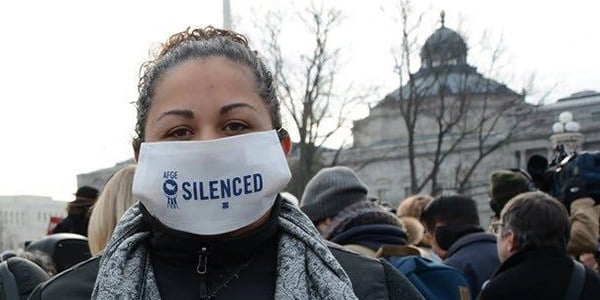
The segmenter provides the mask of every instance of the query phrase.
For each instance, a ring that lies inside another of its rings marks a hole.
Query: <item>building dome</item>
[[[442,26],[433,33],[426,41],[421,51],[421,55],[422,67],[429,68],[440,66],[453,65],[462,65],[466,64],[467,48],[463,38],[456,32],[444,26],[444,15],[442,11],[442,19],[441,17]]]

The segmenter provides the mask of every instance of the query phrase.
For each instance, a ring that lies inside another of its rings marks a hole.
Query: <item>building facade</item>
[[[56,201],[49,197],[39,196],[0,196],[0,251],[5,250],[9,250],[23,249],[25,242],[39,239],[46,235],[51,217],[58,217],[62,218],[66,217],[66,202]]]
[[[412,128],[413,155],[419,180],[423,179],[435,165],[436,154],[448,154],[440,165],[435,190],[428,184],[420,192],[428,194],[449,194],[459,191],[477,200],[482,223],[486,225],[491,215],[488,192],[488,175],[496,169],[521,168],[526,170],[528,158],[535,154],[542,155],[550,159],[555,155],[551,141],[552,127],[562,112],[569,111],[580,126],[583,150],[600,150],[600,93],[589,91],[574,94],[547,105],[534,106],[525,102],[524,96],[495,81],[480,74],[477,69],[467,64],[467,47],[461,35],[443,25],[427,39],[421,52],[421,68],[400,88],[389,94],[371,109],[367,117],[353,123],[353,146],[340,155],[340,164],[351,166],[370,187],[370,195],[395,207],[405,198],[412,195],[409,161],[409,123],[406,118],[414,118],[415,114],[410,115],[410,109],[419,109],[417,120]],[[501,145],[480,160],[462,189],[458,189],[458,180],[468,166],[480,157],[479,152],[496,146]],[[454,121],[458,122],[440,137],[444,122],[449,123]],[[465,112],[452,120],[458,107]],[[483,130],[487,139],[482,141],[480,134]]]
[[[101,191],[106,183],[112,175],[122,168],[128,165],[135,163],[134,159],[132,158],[125,161],[119,162],[114,165],[114,166],[106,168],[93,171],[88,173],[78,174],[77,177],[77,186],[80,187],[85,185],[94,187]]]

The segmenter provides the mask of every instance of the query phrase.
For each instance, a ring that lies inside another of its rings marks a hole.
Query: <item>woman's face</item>
[[[255,77],[247,67],[220,56],[189,60],[168,70],[159,81],[155,89],[152,103],[146,120],[144,142],[164,141],[209,140],[253,132],[273,129],[272,122],[268,108],[258,94],[256,88]]]

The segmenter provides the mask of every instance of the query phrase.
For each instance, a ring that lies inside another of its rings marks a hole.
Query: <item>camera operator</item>
[[[598,242],[600,211],[600,194],[600,152],[591,152],[585,151],[568,156],[560,144],[556,149],[558,154],[549,165],[545,157],[537,155],[532,156],[528,161],[527,170],[532,177],[537,187],[562,202],[569,213],[569,218],[571,226],[569,242],[567,248],[568,254],[580,260],[582,255],[588,256],[596,252]]]

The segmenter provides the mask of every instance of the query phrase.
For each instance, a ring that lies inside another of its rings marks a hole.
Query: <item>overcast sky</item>
[[[0,6],[0,58],[0,135],[2,139],[0,154],[0,195],[34,195],[51,196],[57,200],[71,200],[76,187],[76,175],[111,166],[132,156],[130,144],[135,120],[135,111],[131,102],[135,100],[139,66],[147,58],[150,50],[172,33],[190,26],[222,25],[221,1],[115,1],[51,1],[33,0],[29,1],[1,1]],[[503,37],[507,52],[507,84],[519,92],[528,73],[536,72],[538,89],[545,90],[554,85],[551,101],[585,89],[600,90],[600,41],[597,37],[599,5],[597,1],[474,1],[421,1],[419,9],[428,11],[426,32],[434,32],[440,9],[446,10],[446,26],[469,34],[469,48],[474,49],[473,40],[486,29],[496,37]],[[344,60],[344,78],[352,78],[364,84],[375,84],[381,87],[376,99],[392,91],[397,80],[394,74],[391,50],[399,35],[399,28],[391,21],[395,0],[375,1],[326,1],[343,12],[344,21],[337,30],[335,41],[341,47]],[[233,14],[237,24],[249,24],[248,20],[281,1],[253,1],[231,0]],[[257,35],[257,28],[245,25],[235,29],[252,37]],[[287,35],[286,42],[295,40],[302,32]],[[295,9],[305,1],[296,1],[294,5],[283,9]],[[294,49],[301,46],[288,42],[287,47]]]

